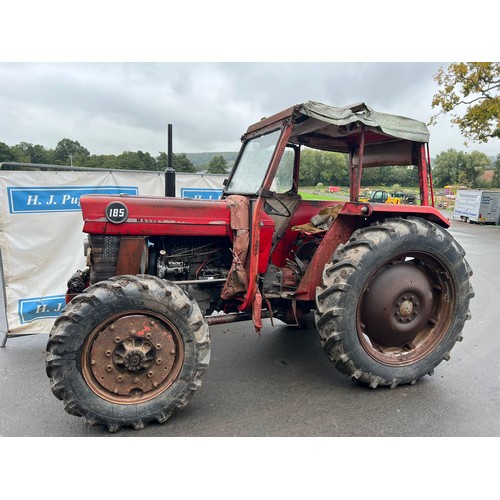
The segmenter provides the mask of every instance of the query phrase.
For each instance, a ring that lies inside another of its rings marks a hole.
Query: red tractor
[[[83,231],[88,234],[87,268],[74,274],[68,283],[67,305],[53,326],[48,343],[46,368],[54,395],[63,401],[67,412],[84,418],[88,424],[105,424],[111,432],[128,425],[140,430],[149,421],[165,422],[176,409],[184,407],[199,386],[210,359],[209,325],[251,320],[260,332],[263,317],[277,318],[290,325],[300,325],[307,314],[313,311],[321,345],[337,369],[355,381],[373,387],[413,383],[435,369],[462,337],[461,332],[469,315],[469,301],[474,295],[469,279],[472,273],[461,247],[448,232],[449,223],[433,205],[427,127],[422,123],[408,118],[375,112],[364,104],[338,108],[311,101],[290,108],[250,126],[242,138],[242,146],[230,176],[225,183],[221,201],[164,197],[91,195],[82,197]],[[302,200],[297,188],[303,147],[345,153],[349,157],[350,201],[344,202]],[[419,169],[420,205],[390,205],[358,201],[362,172],[366,168],[400,165]]]

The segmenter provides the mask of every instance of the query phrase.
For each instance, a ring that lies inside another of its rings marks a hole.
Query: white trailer
[[[474,190],[458,190],[455,202],[454,214],[454,218],[458,218],[466,222],[473,222],[495,224],[499,224],[500,210],[500,191]]]

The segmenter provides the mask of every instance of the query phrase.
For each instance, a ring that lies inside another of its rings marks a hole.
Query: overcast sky
[[[250,124],[292,105],[311,100],[342,106],[362,101],[378,111],[403,115],[427,122],[433,113],[431,100],[438,87],[433,77],[441,66],[447,67],[447,63],[266,63],[0,63],[0,141],[12,146],[22,141],[54,148],[59,140],[66,138],[78,141],[93,154],[119,154],[125,151],[144,151],[156,156],[166,149],[166,131],[168,122],[173,125],[173,152],[238,151],[240,143],[239,138]],[[465,150],[464,141],[456,126],[451,126],[447,118],[442,118],[436,126],[430,127],[431,136],[430,145],[433,156],[450,148]],[[485,145],[472,144],[468,147],[494,156],[500,152],[500,145],[498,141]]]

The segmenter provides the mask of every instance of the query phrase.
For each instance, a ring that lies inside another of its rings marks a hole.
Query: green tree
[[[465,63],[451,63],[446,72],[442,67],[433,78],[439,85],[439,91],[433,96],[432,107],[441,110],[431,118],[430,124],[435,124],[441,114],[451,113],[451,122],[457,125],[465,138],[474,142],[484,143],[493,138],[500,138],[500,62],[471,62]]]
[[[25,142],[21,142],[13,146],[12,150],[19,162],[24,162],[28,163],[32,162],[31,159],[31,153],[33,146],[33,144]]]
[[[183,154],[173,154],[173,167],[176,172],[184,172],[195,173],[196,169],[193,164],[186,155],[187,154],[181,153]]]
[[[483,153],[476,151],[469,153],[449,149],[448,151],[438,154],[435,161],[433,171],[433,179],[436,186],[439,187],[456,184],[463,185],[469,187],[477,187],[479,184],[479,179],[490,162],[487,156]]]
[[[119,168],[117,165],[117,159],[116,155],[92,155],[87,156],[83,156],[77,155],[73,160],[74,165],[76,164],[79,166],[91,168]],[[75,163],[75,159],[79,163]]]
[[[469,187],[479,187],[479,181],[486,168],[490,166],[490,161],[486,154],[478,151],[473,151],[469,153],[465,153],[465,164],[462,171],[459,175],[462,175],[464,180],[463,184]]]
[[[457,184],[458,181],[459,171],[465,163],[464,154],[463,152],[458,152],[454,149],[450,149],[437,155],[433,168],[433,180],[436,187],[443,187],[446,185],[450,185]]]
[[[301,152],[301,160],[299,172],[299,183],[303,186],[315,186],[319,181],[327,185],[339,185],[344,186],[348,185],[349,180],[348,169],[348,161],[347,156],[340,153],[336,153],[313,150],[305,148]]]
[[[136,152],[125,151],[116,157],[116,167],[120,169],[135,170],[139,170],[139,160],[138,156]]]
[[[156,161],[149,153],[145,153],[141,151],[134,152],[126,151],[116,157],[116,168],[134,170],[156,170]]]
[[[221,155],[217,155],[212,158],[212,159],[208,165],[207,171],[212,174],[226,174],[227,172],[227,162],[223,156]]]
[[[160,171],[164,171],[168,166],[168,155],[164,152],[160,152],[158,156],[155,158],[156,164],[156,170]]]
[[[299,179],[299,185],[304,186],[315,186],[319,180],[319,174],[316,167],[317,167],[314,155],[314,150],[306,149],[302,149],[300,158]]]
[[[143,170],[156,170],[156,162],[154,158],[147,152],[142,152],[140,149],[137,153]]]
[[[15,154],[8,145],[2,142],[0,142],[0,162],[11,162],[18,161],[16,156]]]
[[[44,146],[40,145],[34,145],[30,143],[25,142],[21,142],[15,145],[11,150],[16,159],[15,161],[30,163],[44,164],[48,164],[52,163],[53,159],[53,150],[47,150]]]
[[[500,154],[498,154],[496,158],[496,160],[494,164],[494,174],[492,180],[492,187],[499,188],[500,188]]]
[[[173,167],[176,172],[186,172],[193,173],[197,171],[193,163],[189,159],[186,154],[182,153],[183,154],[172,154],[172,163]],[[160,171],[164,171],[168,166],[168,156],[165,152],[160,152],[159,156],[157,156],[155,160],[156,170]]]
[[[348,185],[348,159],[346,155],[340,153],[326,152],[320,151],[317,155],[317,160],[319,164],[321,182],[325,183],[327,185]]]
[[[77,141],[69,140],[71,139],[64,138],[58,142],[54,151],[54,159],[57,164],[66,165],[74,164],[73,158],[77,155],[85,157],[90,156],[90,152]],[[82,162],[80,156],[78,159]]]

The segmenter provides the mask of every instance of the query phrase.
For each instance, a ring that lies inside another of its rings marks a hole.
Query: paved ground
[[[500,275],[500,228],[466,224],[455,222],[450,230],[466,250],[468,260],[474,271],[473,284],[477,295],[471,304],[472,320],[467,323],[463,341],[453,348],[451,360],[438,366],[433,377],[426,377],[413,386],[371,390],[356,385],[338,373],[322,352],[314,330],[308,331],[281,326],[273,328],[267,322],[261,337],[256,335],[250,323],[227,325],[212,328],[212,358],[202,386],[187,407],[172,417],[165,425],[153,424],[139,432],[129,429],[111,435],[103,427],[87,428],[81,419],[65,413],[61,403],[52,396],[44,369],[46,335],[9,338],[5,348],[0,350],[0,399],[1,403],[0,436],[138,436],[142,437],[181,436],[329,436],[333,437],[442,436],[500,436],[500,337],[498,331],[500,312],[498,307]]]

